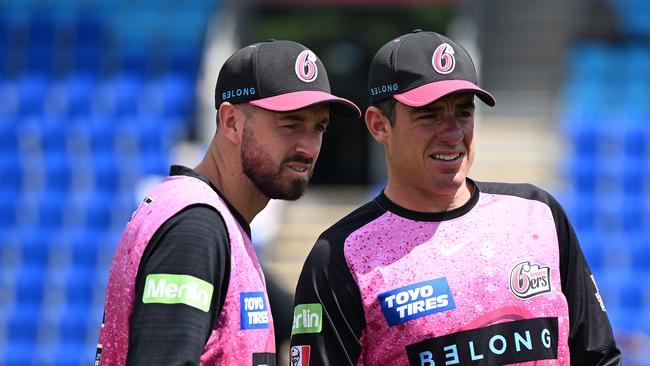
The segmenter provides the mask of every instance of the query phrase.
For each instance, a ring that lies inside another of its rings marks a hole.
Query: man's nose
[[[309,133],[304,133],[298,140],[295,147],[296,152],[306,157],[311,158],[316,158],[319,154],[321,146],[322,138],[319,134],[319,136]]]
[[[440,123],[441,124],[439,132],[439,139],[448,144],[453,145],[457,144],[463,141],[464,134],[459,125],[458,119],[454,116],[448,116],[443,119]]]

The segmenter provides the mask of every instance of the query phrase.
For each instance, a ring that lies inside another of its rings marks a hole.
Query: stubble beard
[[[286,163],[294,161],[306,163],[311,163],[311,159],[296,155],[285,158],[279,166],[275,167],[271,157],[257,141],[253,136],[251,129],[246,126],[243,133],[241,149],[241,160],[244,173],[257,189],[270,199],[279,199],[293,201],[301,197],[304,193],[313,172],[311,170],[308,179],[298,178],[291,178],[283,177],[283,168]]]

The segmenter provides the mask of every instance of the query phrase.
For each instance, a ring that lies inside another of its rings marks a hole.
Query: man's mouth
[[[308,169],[307,167],[291,166],[287,166],[291,169],[299,173],[303,173],[307,171]]]
[[[431,157],[435,160],[448,161],[452,161],[457,159],[463,156],[463,153],[456,153],[454,154],[432,154]]]

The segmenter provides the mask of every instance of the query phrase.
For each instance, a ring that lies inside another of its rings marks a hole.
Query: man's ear
[[[242,140],[243,131],[245,120],[244,112],[236,106],[228,102],[224,102],[220,106],[218,111],[219,115],[219,126],[218,128],[223,135],[230,141],[236,144],[240,144]]]
[[[386,116],[382,113],[380,109],[374,106],[370,106],[366,111],[365,116],[365,122],[368,129],[370,133],[376,141],[381,144],[385,144],[388,139],[389,130],[391,127],[390,122]]]

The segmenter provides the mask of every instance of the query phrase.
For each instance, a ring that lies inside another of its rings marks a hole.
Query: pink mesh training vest
[[[345,258],[361,292],[366,325],[360,341],[363,349],[358,365],[457,365],[462,358],[478,362],[509,352],[526,365],[569,365],[570,358],[568,346],[569,326],[567,303],[561,289],[557,230],[549,207],[541,202],[510,196],[481,193],[477,207],[461,217],[441,222],[423,222],[406,219],[389,212],[350,235],[345,242]],[[527,355],[548,351],[557,348],[556,358],[525,362]],[[468,335],[447,340],[445,336],[463,331]],[[426,351],[431,349],[439,350],[436,354]]]
[[[197,204],[205,204],[214,207],[222,216],[228,230],[231,251],[230,262],[231,269],[228,291],[222,308],[216,319],[215,325],[200,358],[200,365],[253,365],[254,354],[275,353],[274,331],[264,277],[249,238],[233,216],[224,202],[211,187],[199,179],[187,176],[179,175],[169,177],[152,191],[134,213],[123,233],[116,250],[108,281],[105,309],[105,319],[100,332],[96,364],[104,366],[125,365],[128,350],[129,322],[134,302],[136,277],[142,255],[152,236],[167,220],[186,207]],[[240,304],[261,297],[265,300],[268,319],[268,324],[250,324]]]

